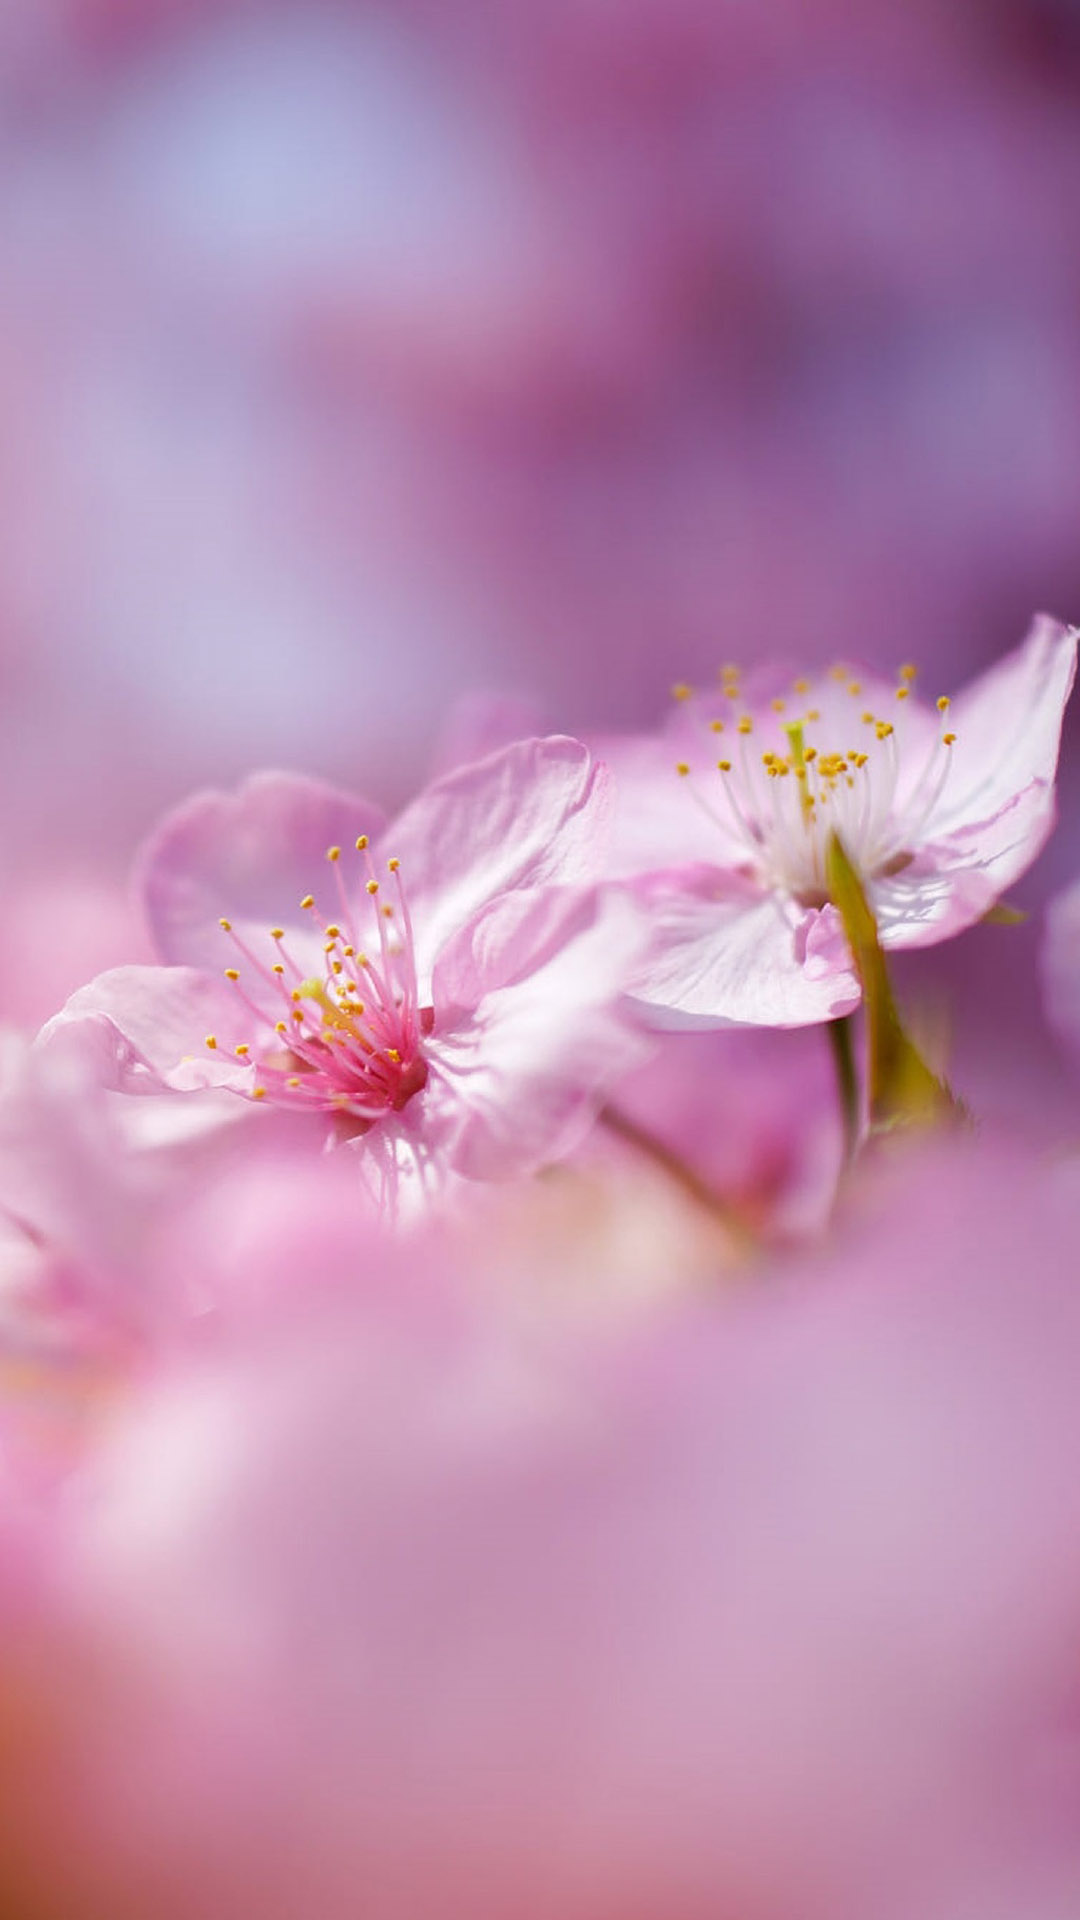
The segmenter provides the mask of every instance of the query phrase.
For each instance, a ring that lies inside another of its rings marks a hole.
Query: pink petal
[[[127,1092],[189,1091],[198,1088],[244,1084],[251,1070],[238,1066],[232,1049],[242,1041],[252,1042],[252,1019],[226,984],[192,968],[131,966],[111,970],[77,991],[42,1031],[36,1044],[41,1047],[78,1045],[93,1052],[100,1084]],[[208,1034],[219,1041],[214,1051],[205,1046]],[[81,1029],[75,1041],[72,1027]]]
[[[718,771],[710,776],[692,759],[690,773],[682,777],[676,769],[684,751],[671,737],[606,738],[597,748],[613,776],[615,801],[611,847],[606,870],[613,879],[698,862],[736,867],[746,863],[750,850],[731,813]]]
[[[447,949],[436,972],[436,1004],[466,1008],[428,1045],[432,1076],[424,1095],[424,1124],[457,1171],[475,1179],[505,1179],[565,1156],[585,1133],[605,1093],[619,1074],[640,1063],[647,1048],[616,1008],[644,939],[634,904],[618,894],[584,896],[554,890],[537,897],[516,895],[497,903]]]
[[[539,703],[524,696],[503,692],[473,691],[458,698],[449,709],[439,730],[432,758],[431,772],[435,778],[451,773],[494,752],[540,733],[544,723]]]
[[[934,944],[977,923],[1034,861],[1049,836],[1055,817],[1054,787],[1040,779],[1009,799],[994,817],[956,829],[950,836],[923,848],[909,868],[896,875],[874,882],[870,891],[883,945],[890,949],[913,948]]]
[[[835,910],[801,910],[797,924],[787,921],[775,896],[716,872],[700,879],[698,889],[656,893],[651,900],[654,944],[631,989],[635,1000],[667,1027],[746,1025],[796,1027],[830,1020],[855,1008],[861,996]]]
[[[1022,646],[979,677],[955,699],[947,719],[948,729],[956,733],[953,764],[940,800],[926,825],[924,839],[936,841],[991,820],[1036,780],[1050,786],[1056,771],[1063,711],[1075,677],[1078,631],[1040,614]]]
[[[518,743],[434,783],[401,816],[386,839],[385,852],[399,858],[414,917],[422,987],[447,939],[487,904],[509,890],[586,882],[598,876],[609,826],[609,798],[606,774],[580,742],[560,736]]]
[[[326,917],[336,917],[336,893],[325,855],[332,844],[351,849],[358,834],[378,835],[383,830],[384,816],[368,802],[300,775],[265,771],[249,778],[234,792],[210,790],[197,794],[167,817],[147,846],[142,858],[142,879],[150,927],[162,957],[169,963],[196,966],[217,974],[236,961],[235,951],[217,923],[223,916],[269,960],[274,958],[267,931],[278,923],[289,930],[291,950],[302,960],[302,949],[319,952],[319,944],[299,903],[310,891],[326,903]]]

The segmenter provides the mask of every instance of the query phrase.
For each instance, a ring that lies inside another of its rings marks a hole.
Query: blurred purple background
[[[1080,4],[1065,0],[358,0],[6,0],[0,18],[0,786],[7,823],[0,866],[12,905],[0,934],[6,1017],[43,1017],[81,974],[138,950],[114,889],[156,811],[195,784],[269,762],[325,773],[395,802],[430,765],[458,697],[481,689],[536,700],[547,724],[570,730],[654,722],[673,679],[764,654],[920,661],[935,692],[1018,641],[1036,607],[1080,618]],[[1080,863],[1080,837],[1064,832],[1044,866],[1048,884]]]

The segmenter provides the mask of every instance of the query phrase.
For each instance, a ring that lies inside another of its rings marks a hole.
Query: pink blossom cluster
[[[720,666],[707,686],[676,685],[670,719],[647,735],[523,736],[502,702],[473,714],[450,764],[389,821],[375,801],[292,772],[258,771],[233,791],[203,790],[167,815],[141,852],[135,877],[152,956],[80,985],[34,1037],[9,1029],[0,1062],[0,1909],[30,1920],[353,1920],[1070,1920],[1080,1908],[1080,1282],[1080,1094],[1047,1153],[1022,1122],[983,1114],[903,956],[964,936],[1012,967],[1016,888],[1052,834],[1061,733],[1080,632],[1042,615],[1018,648],[953,698],[917,670]],[[1075,888],[1051,907],[1040,961],[1049,1029],[1080,1050],[1080,916]]]

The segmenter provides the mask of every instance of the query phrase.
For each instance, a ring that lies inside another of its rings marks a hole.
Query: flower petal
[[[1036,780],[1051,785],[1056,771],[1063,711],[1075,678],[1078,631],[1040,614],[1023,644],[966,688],[953,702],[947,726],[956,734],[953,765],[939,801],[926,823],[922,838],[933,842],[993,819]]]
[[[835,909],[802,909],[797,924],[787,920],[775,896],[720,872],[701,873],[697,887],[659,892],[650,889],[654,941],[630,991],[650,1017],[668,1028],[736,1025],[796,1027],[830,1020],[855,1008],[861,995]]]
[[[547,739],[519,742],[432,784],[399,817],[385,843],[387,853],[399,858],[413,913],[422,993],[442,946],[482,908],[509,890],[585,882],[598,876],[609,826],[610,805],[607,775],[579,741],[554,735]]]
[[[383,829],[384,816],[368,802],[300,775],[266,771],[250,777],[234,793],[207,789],[170,813],[147,845],[142,858],[142,882],[150,927],[162,958],[170,964],[196,966],[216,974],[235,960],[235,952],[217,924],[224,916],[269,964],[276,958],[268,933],[278,923],[289,931],[291,949],[303,966],[306,955],[319,953],[318,970],[322,971],[319,940],[298,902],[311,891],[324,903],[327,919],[338,913],[336,887],[327,870],[327,849],[338,844],[351,849],[360,832],[375,838]],[[266,998],[266,988],[248,967],[255,998]]]
[[[1049,836],[1055,817],[1055,793],[1050,781],[1034,780],[988,820],[976,821],[921,849],[910,866],[899,873],[873,882],[869,890],[882,944],[889,949],[914,948],[934,944],[977,923],[1034,861]]]
[[[668,737],[607,738],[596,747],[614,779],[614,812],[612,836],[606,871],[613,879],[699,862],[736,867],[746,863],[751,851],[726,798],[719,772],[706,773],[697,762],[683,757],[684,745]],[[684,776],[678,772],[680,764],[691,768]]]
[[[234,1046],[253,1039],[251,1017],[226,985],[192,968],[129,966],[111,970],[77,991],[42,1031],[35,1045],[42,1047],[70,1045],[72,1027],[83,1028],[82,1043],[94,1047],[99,1083],[122,1092],[140,1093],[245,1085],[251,1070],[237,1063]],[[212,1050],[206,1046],[206,1037],[212,1034],[219,1044]]]
[[[441,1022],[428,1048],[431,1076],[424,1098],[424,1124],[457,1171],[473,1179],[505,1179],[565,1156],[586,1132],[605,1094],[620,1073],[641,1063],[648,1045],[616,1007],[643,941],[643,926],[632,902],[620,894],[580,894],[553,889],[538,896],[513,895],[495,904],[447,947],[436,973],[436,998]],[[451,1008],[442,1031],[443,1007]]]

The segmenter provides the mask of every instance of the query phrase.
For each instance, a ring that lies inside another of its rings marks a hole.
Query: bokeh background
[[[122,889],[132,850],[161,808],[195,785],[271,762],[327,774],[394,802],[469,730],[468,696],[496,694],[566,731],[654,723],[673,679],[776,651],[795,659],[919,660],[937,692],[1018,641],[1036,607],[1080,618],[1080,5],[1072,0],[405,0],[5,0],[0,13],[0,842],[0,982],[6,1019],[42,1019],[86,973],[142,950]],[[1006,964],[988,935],[961,962],[965,978],[1028,977],[1034,935],[1015,934]],[[1065,829],[1041,869],[1043,890],[1080,866],[1068,776]]]

